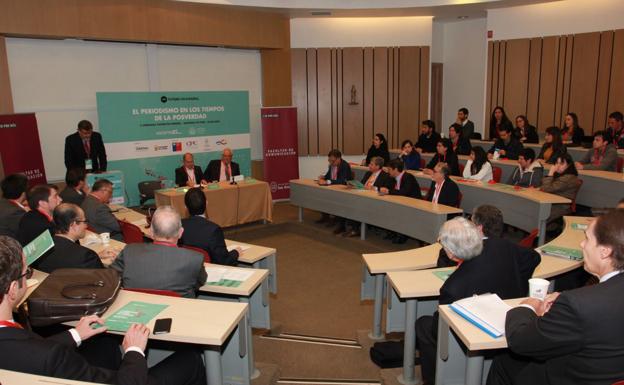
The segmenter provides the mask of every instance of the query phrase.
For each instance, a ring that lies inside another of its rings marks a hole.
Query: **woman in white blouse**
[[[471,149],[470,158],[467,162],[463,172],[463,178],[477,180],[484,182],[488,182],[493,179],[492,167],[483,148],[476,146]]]

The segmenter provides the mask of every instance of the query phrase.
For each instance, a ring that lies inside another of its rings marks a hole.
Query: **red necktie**
[[[85,152],[88,158],[89,156],[90,158],[90,140],[85,140],[83,143]]]

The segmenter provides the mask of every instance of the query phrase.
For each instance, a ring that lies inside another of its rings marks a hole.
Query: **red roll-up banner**
[[[41,150],[36,118],[34,113],[27,113],[23,114],[0,115],[0,152],[3,168],[4,176],[17,173],[23,173],[28,177],[28,186],[47,183]],[[57,153],[59,157],[64,156],[60,148]]]
[[[265,181],[270,185],[273,199],[288,199],[290,190],[289,180],[299,178],[298,161],[297,113],[296,107],[266,107],[261,109],[261,113],[263,136],[263,146],[264,160],[263,164]]]

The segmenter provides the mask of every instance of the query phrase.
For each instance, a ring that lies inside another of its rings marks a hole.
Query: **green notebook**
[[[443,281],[446,281],[451,274],[456,270],[454,269],[450,269],[446,270],[434,271],[433,274]]]
[[[147,303],[138,301],[132,301],[125,305],[107,318],[104,324],[111,331],[117,331],[124,332],[128,330],[130,326],[134,323],[146,324],[166,308],[168,307],[168,305]]]
[[[364,183],[363,185],[360,181],[354,180],[350,180],[346,182],[348,183],[347,184],[357,189],[364,189]]]
[[[547,246],[549,245],[539,248],[542,252],[548,255],[559,257],[566,258],[577,261],[582,261],[583,259],[582,251],[580,249],[576,249],[554,246]]]
[[[586,224],[576,223],[572,223],[571,226],[572,229],[575,230],[585,231],[588,227],[588,225]]]
[[[46,230],[24,247],[23,251],[26,257],[26,261],[29,266],[54,246],[54,242],[49,230]]]

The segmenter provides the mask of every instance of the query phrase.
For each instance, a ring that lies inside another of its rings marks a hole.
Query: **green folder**
[[[548,255],[559,257],[566,258],[577,261],[582,261],[583,259],[582,251],[579,249],[575,249],[548,245],[540,248],[542,252]]]
[[[364,189],[364,183],[363,185],[360,181],[354,180],[350,180],[346,182],[348,183],[347,184],[357,189]]]
[[[451,274],[456,270],[454,269],[447,269],[449,270],[444,270],[434,271],[433,274],[443,281],[446,281]]]
[[[240,286],[243,282],[243,281],[234,280],[222,279],[220,281],[216,282],[207,282],[206,285],[214,286],[218,286],[233,287],[235,288]]]
[[[571,227],[573,230],[578,230],[583,231],[587,229],[588,227],[588,225],[586,224],[577,223],[573,223],[572,222]]]
[[[29,266],[54,246],[54,242],[50,233],[49,230],[46,230],[24,247],[23,251],[26,257],[26,261]]]
[[[111,331],[117,331],[124,332],[128,330],[130,326],[134,323],[146,324],[150,321],[166,308],[168,307],[168,305],[147,303],[138,301],[132,301],[125,305],[107,318],[104,324]]]

